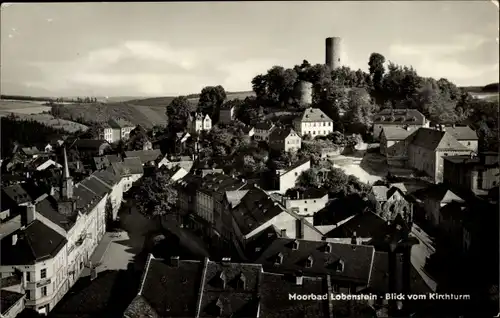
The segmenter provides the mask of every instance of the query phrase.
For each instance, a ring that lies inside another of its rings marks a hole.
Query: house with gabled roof
[[[270,148],[280,151],[290,152],[291,151],[297,151],[301,148],[301,144],[302,138],[290,127],[280,127],[273,129],[269,136],[269,141],[268,141]]]
[[[293,125],[296,132],[301,136],[309,135],[313,138],[319,136],[325,136],[333,132],[333,120],[326,115],[321,109],[317,108],[306,108],[300,116],[293,121]]]
[[[187,128],[190,133],[198,133],[201,131],[207,131],[211,130],[212,126],[212,121],[211,117],[207,114],[197,113],[192,113],[188,116],[187,123]]]
[[[276,126],[271,121],[267,120],[263,121],[261,121],[257,122],[254,126],[254,139],[258,141],[268,141],[269,137],[269,136],[272,131]]]
[[[275,171],[275,185],[272,192],[278,192],[282,194],[285,194],[287,190],[291,189],[295,186],[300,175],[311,167],[310,159],[303,159],[305,160],[300,160],[292,164],[287,167]]]
[[[443,158],[448,156],[461,155],[469,155],[472,151],[461,143],[456,140],[452,135],[445,131],[440,129],[420,128],[407,137],[406,141],[408,145],[408,165],[412,168],[421,171],[430,176],[433,181],[438,183],[443,181]]]
[[[478,142],[479,138],[476,132],[468,126],[458,126],[454,125],[449,127],[445,127],[444,130],[451,135],[458,141],[472,151],[478,153]]]
[[[380,134],[380,154],[386,157],[388,165],[400,166],[404,165],[407,157],[405,143],[405,139],[411,134],[411,130],[403,128],[389,126],[385,126],[382,130]]]
[[[412,222],[413,218],[413,206],[412,201],[407,196],[407,190],[403,183],[394,183],[396,184],[384,185],[373,185],[370,192],[367,196],[373,205],[376,213],[386,220],[393,221],[397,215],[401,215],[406,222]]]
[[[373,120],[373,135],[376,140],[378,140],[382,131],[384,127],[393,127],[406,129],[410,131],[414,131],[420,128],[424,127],[428,128],[430,123],[425,117],[422,113],[415,109],[382,109],[378,114],[374,115]]]

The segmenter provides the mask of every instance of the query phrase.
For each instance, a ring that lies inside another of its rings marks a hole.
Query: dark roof
[[[100,197],[104,197],[110,190],[111,189],[98,180],[94,178],[88,177],[79,183],[87,189],[98,195]]]
[[[292,200],[296,200],[313,199],[323,198],[324,196],[328,194],[329,193],[325,190],[321,188],[298,188],[296,189],[287,191],[286,195]]]
[[[25,154],[29,156],[39,154],[40,152],[40,150],[33,146],[34,147],[25,147],[21,148],[22,152]]]
[[[473,130],[468,126],[457,126],[453,127],[445,127],[445,131],[451,135],[457,140],[478,140],[478,137],[475,131]]]
[[[126,151],[125,153],[125,157],[128,158],[136,157],[140,158],[140,159],[143,164],[146,163],[157,160],[157,159],[163,155],[159,149],[154,149],[152,150],[146,150],[130,151]]]
[[[395,192],[399,192],[403,197],[407,196],[405,195],[406,187],[402,184],[394,184],[389,187],[388,187],[384,185],[372,186],[372,190],[371,190],[374,195],[376,200],[380,202],[383,201],[387,201]]]
[[[308,108],[306,109],[305,109],[301,116],[300,115],[299,120],[302,122],[330,122],[333,120],[327,116],[321,109],[317,108]]]
[[[4,315],[19,301],[24,297],[24,294],[19,293],[6,290],[0,290],[0,304],[1,314]]]
[[[448,185],[441,183],[437,184],[431,185],[430,186],[416,191],[412,193],[412,196],[423,201],[427,199],[434,200],[440,202],[463,201],[457,192],[456,194],[453,188],[453,191]]]
[[[328,293],[328,291],[326,279],[318,277],[303,277],[302,285],[297,285],[295,278],[279,274],[271,273],[262,273],[260,316],[272,318],[305,318],[328,317],[329,307],[328,300],[300,301],[289,299],[289,294],[295,294],[299,295],[308,294],[322,295]]]
[[[249,259],[253,260],[258,259],[263,252],[265,247],[269,246],[275,239],[281,237],[281,233],[277,227],[271,224],[270,226],[258,233],[249,240],[245,245],[245,254]]]
[[[194,317],[196,312],[204,264],[199,261],[179,261],[179,266],[175,267],[162,260],[151,258],[147,263],[141,289],[140,294],[155,311],[159,316],[164,317],[170,316],[175,317]]]
[[[432,151],[441,150],[441,151],[448,150],[455,150],[459,151],[461,150],[465,151],[470,150],[459,142],[451,135],[445,132],[435,129],[425,128],[420,128],[409,136],[411,144],[415,146],[421,147]]]
[[[281,213],[286,211],[285,208],[275,201],[262,189],[255,187],[249,190],[237,206],[233,209],[233,216],[242,234],[246,235],[251,232]]]
[[[24,265],[33,264],[55,256],[64,246],[68,242],[65,238],[38,220],[35,220],[24,229],[20,229],[8,235],[1,240],[1,255],[0,264],[5,265]],[[16,244],[13,246],[13,235],[17,235],[18,239]]]
[[[262,121],[255,124],[255,129],[262,130],[268,130],[274,127],[274,124],[272,122],[268,121]]]
[[[64,215],[58,212],[57,201],[52,196],[48,196],[36,204],[36,212],[40,213],[44,217],[48,219],[53,223],[59,226],[67,231],[72,228],[76,221],[76,213],[70,216]]]
[[[269,136],[269,140],[272,141],[281,141],[283,140],[292,134],[292,133],[299,138],[300,138],[295,132],[292,128],[288,127],[278,127],[272,131]]]
[[[74,146],[80,149],[94,149],[98,150],[102,145],[106,144],[110,145],[109,144],[106,140],[83,139],[79,139],[74,142]]]
[[[243,132],[247,134],[253,129],[255,128],[251,126],[244,126],[242,129]]]
[[[442,158],[446,161],[448,161],[451,163],[458,164],[471,165],[475,165],[480,164],[480,158],[476,156],[472,157],[469,155],[457,155],[453,156],[447,156]]]
[[[94,157],[93,159],[94,165],[96,170],[101,170],[107,168],[110,164],[109,160],[105,157],[107,156],[101,156],[99,157]]]
[[[414,124],[423,125],[425,122],[425,116],[416,109],[384,109],[374,116],[374,123],[379,124],[399,124],[397,125],[406,124],[411,124],[416,125]],[[392,116],[394,116],[394,121],[392,121]]]
[[[222,308],[222,316],[227,317],[233,315],[236,317],[245,317],[256,316],[258,309],[259,280],[262,269],[261,264],[222,263],[218,262],[208,261],[205,269],[203,287],[203,293],[200,306],[200,315],[203,317],[219,317],[213,312],[218,301]],[[223,275],[225,282],[224,287],[221,283],[221,275]],[[241,286],[237,284],[244,281]]]
[[[386,227],[386,221],[377,215],[368,211],[367,213],[361,213],[354,216],[354,217],[327,233],[325,236],[331,238],[351,238],[356,232],[356,236],[363,238],[371,238],[375,236],[379,233],[385,231]]]
[[[144,169],[142,165],[142,163],[140,159],[136,157],[132,157],[134,158],[125,158],[123,162],[113,163],[112,162],[111,166],[115,174],[119,176],[126,176],[132,174],[142,174],[144,173]]]
[[[385,126],[387,127],[383,127],[382,132],[381,132],[385,137],[386,140],[403,140],[410,135],[411,132],[405,129],[397,127]]]
[[[306,275],[322,275],[329,274],[336,280],[348,281],[360,284],[368,284],[375,250],[373,246],[331,243],[323,241],[315,241],[297,240],[285,238],[277,238],[267,247],[263,247],[265,250],[256,262],[262,264],[266,271],[290,274],[301,271]],[[341,273],[336,271],[336,266],[341,260],[344,262],[344,269]],[[311,267],[306,267],[306,261],[310,256],[313,262]],[[282,255],[282,263],[278,266],[276,262],[278,255]],[[293,245],[298,243],[297,249],[293,249]],[[327,246],[330,246],[330,252],[327,251]]]
[[[364,200],[357,196],[350,196],[348,197],[343,197],[334,199],[328,202],[328,204],[322,209],[317,212],[314,216],[314,225],[335,225],[345,220],[350,217],[355,215],[359,213],[363,213],[368,207],[368,202]]]
[[[200,186],[202,183],[202,178],[203,177],[189,173],[175,183],[175,188],[179,191],[190,194],[195,194],[197,190]]]
[[[27,202],[31,202],[33,199],[28,193],[21,185],[22,184],[17,184],[2,188],[2,192],[11,200],[17,204],[22,204]]]
[[[223,198],[226,191],[232,191],[241,189],[246,183],[245,181],[220,173],[211,173],[205,175],[202,179],[201,187],[198,189],[202,192],[214,197],[218,201],[222,201]]]
[[[375,254],[371,277],[370,276],[369,291],[378,294],[384,294],[389,292],[389,257],[387,252],[376,252]],[[411,293],[420,294],[428,293],[432,291],[425,282],[412,264],[410,271],[411,281],[410,283]],[[396,272],[402,273],[403,262],[401,258],[397,256],[397,265]],[[402,291],[402,280],[397,279],[397,285],[398,290]]]

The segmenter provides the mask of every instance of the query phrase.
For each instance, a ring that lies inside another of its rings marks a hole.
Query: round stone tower
[[[332,70],[341,67],[341,52],[342,48],[341,45],[342,39],[339,37],[328,37],[330,38],[326,38],[325,45],[326,49],[325,58],[325,64],[329,66]]]
[[[297,97],[298,101],[301,106],[308,106],[308,105],[312,104],[312,99],[313,87],[312,83],[305,81],[299,81],[296,86]]]

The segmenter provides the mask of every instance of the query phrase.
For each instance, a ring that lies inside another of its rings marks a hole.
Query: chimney
[[[228,266],[231,262],[231,257],[225,257],[223,258],[222,259],[222,264],[226,266]]]
[[[327,237],[326,236],[322,236],[321,240],[324,241],[328,240],[327,239]]]
[[[296,280],[296,285],[300,286],[303,285],[303,275],[301,271],[297,271],[295,276]]]
[[[286,229],[281,229],[281,237],[287,237],[286,234]]]
[[[170,265],[173,267],[179,267],[179,264],[180,260],[179,256],[171,256],[170,261]]]
[[[357,234],[355,230],[352,234],[351,240],[351,244],[356,245],[357,245],[358,241],[357,243]]]
[[[17,234],[13,234],[12,237],[12,245],[15,246],[17,244],[18,238]]]
[[[300,193],[297,189],[296,194],[296,198],[297,200],[300,199]]]
[[[34,204],[30,203],[26,206],[24,217],[22,217],[22,224],[23,226],[27,226],[33,222],[36,218],[36,208]]]

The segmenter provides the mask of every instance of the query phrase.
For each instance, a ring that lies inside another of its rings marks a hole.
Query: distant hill
[[[128,101],[128,103],[140,106],[159,106],[166,107],[175,97],[158,97],[142,99],[132,100]],[[255,93],[252,91],[248,91],[244,92],[226,92],[227,100],[241,99],[242,100],[246,98],[246,97],[255,96]],[[197,104],[199,98],[199,94],[192,94],[186,96],[193,104]]]
[[[467,92],[472,93],[498,93],[499,91],[499,83],[492,83],[485,86],[474,86],[460,87],[466,90]]]

